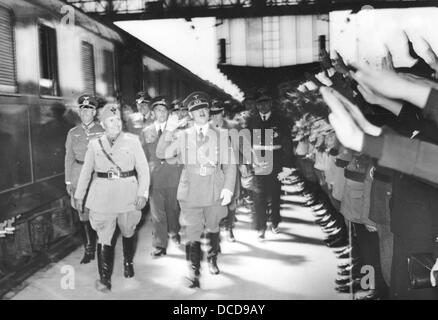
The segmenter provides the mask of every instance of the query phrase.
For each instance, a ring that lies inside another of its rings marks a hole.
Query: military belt
[[[79,160],[75,159],[75,162],[81,165],[85,164],[84,163],[84,161]]]
[[[102,178],[106,178],[112,180],[120,178],[125,178],[133,176],[135,176],[136,172],[136,170],[130,170],[132,171],[120,172],[115,171],[101,172],[97,172],[97,177]]]
[[[345,169],[344,173],[344,177],[351,180],[358,182],[364,182],[365,178],[365,174],[360,172],[352,171]]]
[[[196,175],[206,176],[213,175],[215,172],[219,167],[209,166],[199,166],[199,167],[188,169],[188,172],[198,174]]]
[[[253,149],[256,150],[272,151],[281,149],[283,147],[280,145],[253,145]]]

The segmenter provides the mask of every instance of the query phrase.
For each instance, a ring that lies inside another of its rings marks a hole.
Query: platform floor
[[[336,293],[334,281],[338,263],[332,250],[323,244],[324,235],[319,226],[314,223],[314,217],[310,210],[292,203],[295,197],[284,195],[281,214],[283,218],[279,234],[274,234],[268,229],[264,243],[256,240],[256,233],[251,227],[251,215],[247,213],[238,213],[235,232],[236,242],[232,243],[226,241],[225,231],[222,231],[222,252],[217,261],[222,272],[218,275],[209,275],[206,260],[202,264],[201,289],[192,289],[186,288],[187,265],[183,246],[178,246],[171,242],[166,256],[156,259],[151,258],[151,223],[148,216],[139,229],[137,250],[134,262],[136,275],[131,279],[125,279],[123,275],[121,238],[117,240],[114,270],[112,280],[113,288],[110,293],[104,294],[96,291],[94,285],[97,275],[97,266],[95,261],[86,265],[79,265],[83,249],[79,248],[60,261],[44,268],[26,280],[23,284],[6,295],[5,299],[84,299],[88,300],[125,299],[245,299],[287,299],[328,299],[345,300],[350,299],[350,295]],[[74,288],[65,288],[63,278],[66,271],[74,272]]]

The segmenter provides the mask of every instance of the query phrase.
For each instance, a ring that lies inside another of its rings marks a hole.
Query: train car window
[[[32,182],[31,163],[29,134],[28,115],[28,107],[24,105],[2,104],[0,110],[0,193],[6,190],[19,187],[20,186]]]
[[[66,120],[66,108],[62,103],[56,102],[54,103],[49,103],[38,106],[33,106],[30,113],[31,117],[32,143],[33,166],[35,179],[38,180],[64,173],[65,141],[69,129],[74,125]]]
[[[56,38],[56,33],[55,29],[45,25],[40,24],[39,27],[39,34],[40,56],[40,80],[39,84],[40,88],[40,94],[43,95],[55,96],[59,96],[60,94],[58,75],[57,43]]]
[[[114,96],[115,94],[115,87],[114,83],[115,79],[115,74],[114,69],[115,71],[114,59],[114,55],[112,51],[107,50],[103,50],[104,66],[104,72],[103,76],[107,89],[106,91],[108,96]]]
[[[15,47],[13,29],[13,24],[12,13],[7,9],[0,6],[0,76],[0,92],[16,92],[16,82]]]
[[[96,93],[96,82],[95,73],[94,52],[94,48],[92,44],[83,41],[81,45],[82,73],[84,87],[84,91],[93,93],[94,96]]]

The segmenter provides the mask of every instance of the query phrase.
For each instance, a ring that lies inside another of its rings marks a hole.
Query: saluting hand
[[[222,199],[222,201],[221,205],[224,206],[229,205],[227,204],[231,203],[231,199],[233,194],[232,192],[226,189],[222,189],[220,196],[220,199]]]
[[[320,91],[325,101],[332,111],[329,115],[329,120],[336,133],[338,140],[346,147],[353,150],[358,152],[362,151],[363,145],[364,136],[364,132],[360,128],[355,122],[351,116],[345,109],[344,105],[342,103],[333,93],[334,89],[323,87]]]
[[[137,196],[136,200],[135,201],[135,206],[137,210],[142,210],[145,206],[147,202],[147,198],[142,196]]]
[[[169,131],[175,131],[178,127],[180,122],[177,115],[175,114],[173,114],[169,116],[167,122],[166,127],[165,129]]]

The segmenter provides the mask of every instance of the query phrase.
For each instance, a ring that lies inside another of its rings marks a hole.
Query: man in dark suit
[[[155,121],[142,130],[140,137],[149,165],[151,176],[151,183],[150,202],[153,230],[153,247],[156,249],[152,252],[152,256],[156,258],[165,255],[168,242],[168,234],[178,245],[180,242],[180,237],[179,232],[180,228],[179,221],[179,216],[180,210],[176,196],[182,167],[178,162],[176,158],[172,159],[161,159],[156,156],[156,150],[159,139],[166,127],[170,106],[164,97],[160,96],[155,98],[151,101],[151,108],[155,115]]]
[[[281,221],[280,210],[281,179],[285,178],[291,173],[292,157],[292,140],[290,128],[284,118],[283,119],[273,107],[274,102],[272,94],[268,93],[259,92],[256,102],[257,111],[248,120],[248,127],[252,132],[252,147],[255,152],[258,159],[265,160],[263,165],[255,168],[257,184],[260,188],[255,197],[255,207],[256,229],[258,232],[258,239],[262,241],[265,237],[265,232],[267,224],[267,205],[269,198],[271,201],[271,214],[272,230],[275,234],[279,232],[278,225]]]

